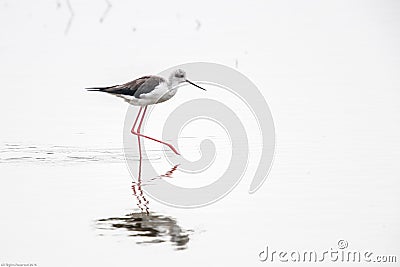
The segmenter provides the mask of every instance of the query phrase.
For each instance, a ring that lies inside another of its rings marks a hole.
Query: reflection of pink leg
[[[158,142],[167,146],[175,153],[178,155],[180,155],[178,151],[170,144],[160,140],[158,140],[154,138],[144,135],[140,133],[140,129],[142,125],[143,119],[144,119],[147,108],[147,105],[144,109],[141,120],[140,121],[138,128],[135,132],[134,127],[132,128],[131,132],[139,137],[139,136],[142,137]],[[136,122],[136,120],[134,125],[135,127]]]
[[[132,187],[133,192],[136,197],[138,202],[137,205],[141,210],[143,212],[147,212],[145,213],[149,214],[148,201],[145,197],[143,193],[143,191],[141,187],[141,182],[142,162],[143,158],[142,157],[141,142],[139,134],[137,137],[138,141],[139,155],[140,160],[139,162],[138,181],[137,183],[133,182]],[[141,114],[142,108],[141,106],[132,128],[132,132],[135,127]],[[135,184],[137,187],[137,192],[135,186]],[[143,204],[144,208],[142,206]]]
[[[149,214],[148,201],[145,197],[143,191],[141,187],[142,179],[141,181],[142,163],[142,159],[143,161],[142,155],[141,142],[139,134],[137,137],[138,139],[139,153],[140,157],[139,166],[139,170],[138,179],[137,188],[139,192],[138,196],[137,194],[138,204],[139,208],[148,215]],[[143,202],[142,204],[142,202],[140,198],[142,198]]]

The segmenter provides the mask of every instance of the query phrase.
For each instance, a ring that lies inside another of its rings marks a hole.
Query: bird
[[[177,149],[170,144],[165,142],[143,134],[141,132],[141,126],[147,110],[148,105],[158,104],[166,101],[172,98],[177,92],[178,86],[184,83],[188,83],[202,90],[206,91],[206,89],[194,83],[187,79],[185,70],[177,69],[172,71],[168,79],[154,75],[147,75],[126,83],[118,85],[103,87],[93,87],[85,88],[89,91],[103,92],[115,95],[122,98],[131,105],[140,106],[138,113],[131,129],[131,133],[138,137],[139,146],[139,150],[141,150],[140,145],[140,137],[146,138],[160,143],[169,147],[175,154],[180,155]],[[135,129],[135,128],[139,120],[139,126]]]

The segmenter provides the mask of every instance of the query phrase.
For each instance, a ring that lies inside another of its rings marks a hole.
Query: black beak
[[[207,90],[203,88],[198,85],[197,85],[194,83],[188,80],[185,81],[192,85],[196,87],[206,91]]]

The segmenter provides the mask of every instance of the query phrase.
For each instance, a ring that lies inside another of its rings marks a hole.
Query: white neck
[[[178,79],[173,76],[170,76],[168,82],[168,84],[170,88],[174,88],[180,84],[181,82],[182,84],[182,81]]]

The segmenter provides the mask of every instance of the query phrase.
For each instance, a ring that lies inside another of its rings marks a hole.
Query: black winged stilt
[[[142,124],[148,105],[156,104],[164,102],[173,97],[176,93],[179,85],[186,82],[203,90],[205,89],[187,79],[185,71],[178,69],[170,74],[168,80],[163,78],[163,77],[151,75],[142,77],[121,85],[117,85],[106,87],[99,87],[85,88],[90,91],[100,91],[116,95],[122,97],[131,104],[136,106],[140,106],[139,110],[131,131],[133,134],[138,136],[139,145],[140,147],[140,137],[146,138],[158,142],[167,146],[175,153],[179,155],[179,152],[170,144],[143,134],[140,131]],[[139,124],[136,130],[134,129],[139,121]],[[139,116],[141,116],[140,122],[139,120]]]

